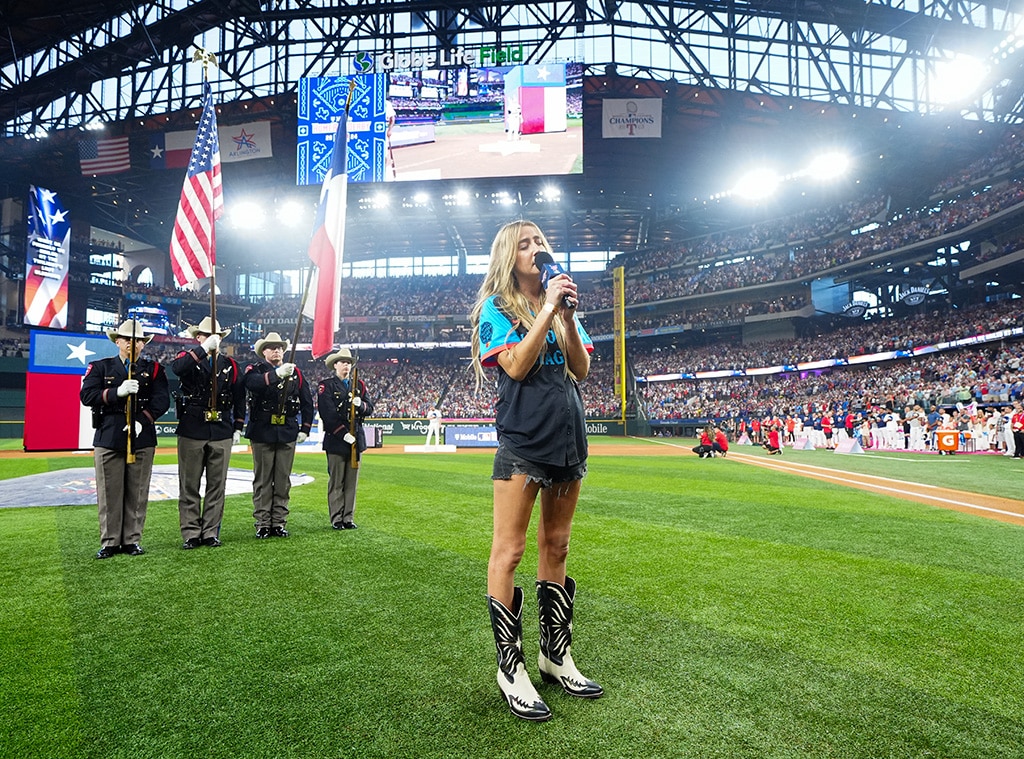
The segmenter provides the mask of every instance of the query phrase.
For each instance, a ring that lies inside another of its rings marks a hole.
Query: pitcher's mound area
[[[54,506],[59,505],[92,505],[97,504],[94,468],[73,468],[0,481],[0,507]],[[178,473],[176,465],[158,465],[153,467],[149,498],[150,501],[174,500],[178,498]],[[228,472],[226,487],[226,495],[251,493],[253,489],[253,474],[251,470],[230,468]],[[304,474],[291,474],[292,487],[314,481],[314,477]],[[205,492],[205,481],[200,485],[200,493]]]

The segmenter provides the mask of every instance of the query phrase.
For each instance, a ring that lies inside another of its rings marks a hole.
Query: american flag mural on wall
[[[65,329],[67,325],[68,309],[68,275],[71,227],[67,212],[55,192],[41,187],[30,186],[29,191],[27,220],[28,226],[24,296],[25,310],[24,321],[26,325],[58,329]]]

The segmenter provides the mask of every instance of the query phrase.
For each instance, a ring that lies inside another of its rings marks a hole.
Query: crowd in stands
[[[824,408],[844,412],[877,413],[879,409],[897,410],[917,406],[926,411],[961,404],[1005,404],[1024,398],[1024,375],[1020,370],[1024,347],[1020,342],[1009,345],[966,349],[891,362],[875,367],[842,368],[802,377],[799,373],[713,380],[693,380],[646,384],[640,391],[650,419],[661,420],[711,418],[734,419],[746,417],[769,417],[820,413]]]
[[[804,337],[797,340],[766,341],[744,345],[719,343],[699,347],[671,348],[637,345],[632,355],[637,376],[794,365],[805,362],[901,350],[908,351],[915,348],[1024,325],[1020,300],[1010,300],[994,304],[983,304],[951,311],[930,311],[900,319],[882,319],[856,323],[816,337]]]
[[[695,264],[627,279],[627,286],[632,302],[649,302],[800,279],[869,257],[959,230],[1004,209],[1020,204],[1024,199],[1024,183],[1016,180],[1005,185],[942,202],[938,209],[930,209],[896,215],[885,225],[857,235],[847,234],[822,245],[808,244],[793,248],[756,253],[752,250],[730,252],[730,260]],[[605,285],[588,294],[588,301],[594,309],[611,307],[613,295],[611,285]],[[687,249],[676,251],[679,256],[689,255]]]

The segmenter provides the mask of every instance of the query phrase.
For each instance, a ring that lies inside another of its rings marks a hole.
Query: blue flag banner
[[[330,169],[337,123],[343,116],[351,80],[353,89],[347,124],[348,140],[347,174],[350,182],[368,182],[385,181],[387,161],[387,74],[365,74],[348,76],[301,78],[298,90],[297,172],[297,185],[322,184]]]

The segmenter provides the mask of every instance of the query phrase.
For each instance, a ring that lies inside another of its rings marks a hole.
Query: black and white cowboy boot
[[[538,694],[525,668],[525,661],[522,651],[522,611],[524,594],[522,588],[515,587],[512,612],[493,597],[488,596],[489,613],[497,651],[497,682],[512,714],[522,719],[534,721],[545,721],[551,718],[551,711]]]
[[[575,581],[566,575],[565,587],[551,581],[538,581],[536,585],[539,609],[540,631],[540,650],[538,662],[542,678],[545,682],[561,685],[568,694],[584,698],[599,698],[603,693],[603,688],[597,683],[583,676],[576,667],[571,655],[573,609],[576,587]]]

